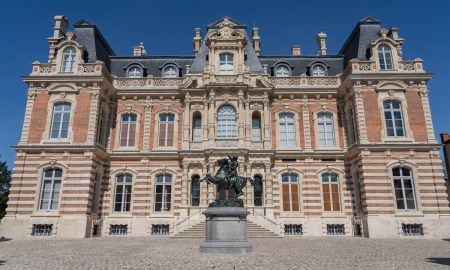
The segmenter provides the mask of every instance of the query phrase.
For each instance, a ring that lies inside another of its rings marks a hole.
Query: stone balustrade
[[[271,77],[271,81],[276,88],[297,88],[326,87],[336,87],[340,85],[340,78],[332,76],[316,77],[311,77],[301,76],[299,77]]]
[[[73,72],[63,72],[59,70],[57,64],[53,63],[42,63],[35,61],[32,65],[32,71],[31,76],[65,76],[69,75],[82,76],[110,76],[103,62],[88,63],[78,64]]]

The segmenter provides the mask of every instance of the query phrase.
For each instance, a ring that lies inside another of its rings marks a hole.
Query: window
[[[254,112],[252,115],[252,140],[255,141],[261,141],[261,120],[260,113],[258,112]]]
[[[58,207],[60,193],[62,176],[62,170],[57,168],[53,169],[49,169],[44,172],[43,177],[41,191],[40,204],[39,209],[42,211],[55,211]]]
[[[119,225],[110,225],[110,230],[109,234],[112,235],[127,235],[127,229],[128,225],[125,225],[121,224]]]
[[[236,116],[236,111],[233,106],[227,105],[223,105],[218,109],[217,118],[217,138],[220,139],[228,139],[235,138],[237,137]]]
[[[170,66],[166,66],[163,70],[163,77],[167,78],[171,78],[178,77],[179,75],[178,68],[172,65],[168,65]]]
[[[227,53],[222,53],[224,54],[220,54],[219,59],[220,63],[219,64],[219,74],[224,75],[233,75],[234,68],[233,61],[233,54]]]
[[[70,103],[56,103],[54,106],[52,120],[50,139],[64,139],[68,138],[69,124],[70,123],[71,105]]]
[[[393,177],[395,191],[396,203],[397,209],[402,210],[416,210],[416,204],[414,191],[412,174],[410,169],[403,167],[397,167],[392,169],[392,173]]]
[[[380,67],[381,70],[392,70],[393,68],[392,55],[390,47],[386,45],[380,45],[378,48],[378,55]]]
[[[262,178],[260,175],[256,175],[254,178],[253,190],[254,192],[254,205],[257,206],[262,206],[263,204],[263,187]]]
[[[191,187],[191,205],[194,206],[199,206],[200,204],[200,178],[198,175],[194,175],[192,178]]]
[[[76,52],[75,48],[71,47],[67,47],[69,48],[64,49],[63,53],[61,71],[64,72],[73,72],[74,70],[74,66],[75,62]]]
[[[423,235],[423,228],[422,224],[402,224],[402,229],[403,235],[408,236],[419,236]]]
[[[33,224],[32,231],[32,236],[52,236],[53,226],[52,224]]]
[[[155,212],[167,212],[171,210],[172,177],[172,175],[168,174],[160,174],[156,176],[155,208]]]
[[[327,224],[327,235],[345,235],[345,228],[344,224]]]
[[[197,112],[198,113],[195,113],[193,117],[192,128],[192,139],[194,142],[198,142],[202,141],[202,123],[201,114]]]
[[[296,146],[295,134],[295,130],[294,115],[291,113],[281,113],[279,116],[279,124],[280,146],[283,147],[292,147]]]
[[[284,234],[287,235],[303,235],[303,233],[302,224],[285,224],[284,227]]]
[[[334,173],[327,173],[322,175],[322,187],[323,195],[324,211],[340,211],[339,185],[338,182],[338,175]]]
[[[314,76],[326,76],[326,70],[324,66],[319,64],[318,64],[311,66],[311,75]]]
[[[129,212],[131,207],[132,182],[132,175],[127,173],[117,175],[116,180],[115,194],[114,211],[117,212]]]
[[[162,147],[169,147],[173,146],[174,128],[174,122],[175,116],[174,114],[164,113],[165,114],[160,114],[159,119],[159,146]]]
[[[318,113],[317,116],[318,135],[319,139],[319,146],[324,147],[330,147],[335,146],[334,126],[333,125],[333,115],[330,113]]]
[[[139,77],[143,77],[143,70],[140,66],[134,65],[127,69],[126,76],[129,77],[135,77],[133,78]]]
[[[290,76],[291,72],[290,74],[290,68],[288,66],[284,65],[280,65],[276,67],[275,72],[275,76],[278,77],[285,77]]]
[[[290,173],[286,173],[282,175],[282,181],[283,207],[283,211],[299,211],[300,209],[299,204],[299,182],[298,175],[296,174]]]
[[[169,228],[170,230],[169,224],[152,224],[151,233],[153,235],[169,235]]]
[[[120,140],[120,146],[123,147],[131,147],[135,146],[136,125],[137,121],[137,115],[133,113],[126,113],[122,115],[121,131]]]
[[[405,136],[401,105],[400,101],[394,100],[387,100],[383,102],[385,122],[386,126],[387,136],[392,137],[403,137]]]

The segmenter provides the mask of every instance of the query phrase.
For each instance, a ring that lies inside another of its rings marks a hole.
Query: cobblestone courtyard
[[[47,240],[41,239],[0,241],[0,269],[450,269],[450,240],[423,240],[419,239],[387,240],[341,237],[308,238],[304,237],[273,239],[250,239],[254,246],[254,252],[249,255],[225,255],[221,256],[204,254],[199,253],[198,248],[201,239],[173,239],[166,237],[150,237],[144,238],[122,237],[107,237],[76,240]]]

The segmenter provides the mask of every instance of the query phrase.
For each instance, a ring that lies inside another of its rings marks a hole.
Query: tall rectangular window
[[[258,112],[254,112],[252,116],[252,141],[261,141],[261,118],[259,113]]]
[[[300,210],[299,195],[299,182],[298,175],[291,173],[286,173],[282,175],[282,191],[283,207],[283,211],[298,211]]]
[[[64,49],[62,57],[62,61],[61,70],[63,72],[73,72],[75,63],[76,52],[75,48],[71,47],[67,47],[69,48]]]
[[[125,174],[121,174],[116,177],[115,197],[114,206],[114,211],[117,212],[129,212],[131,207],[132,182],[132,175],[127,173],[123,173]]]
[[[318,132],[319,146],[324,147],[331,147],[335,146],[335,139],[333,123],[333,115],[330,113],[318,113],[317,116],[317,124]]]
[[[39,207],[40,211],[52,211],[57,209],[59,201],[61,184],[62,174],[62,170],[56,168],[54,169],[50,169],[45,171],[43,175],[40,200],[40,205]]]
[[[168,174],[160,174],[156,176],[155,195],[155,212],[169,212],[171,209],[171,204],[172,182],[172,175]]]
[[[195,114],[193,118],[192,129],[192,140],[195,142],[200,142],[202,139],[202,122],[201,115],[199,114]]]
[[[279,138],[280,146],[283,147],[292,147],[296,146],[295,134],[295,130],[294,115],[290,113],[281,113],[279,116],[279,132],[280,140]]]
[[[405,136],[401,104],[399,101],[395,100],[388,100],[383,102],[385,120],[387,133],[387,136],[392,137],[401,137]]]
[[[229,53],[224,53],[219,55],[219,74],[224,75],[233,75],[234,69],[233,58],[233,54]]]
[[[416,210],[416,204],[414,191],[413,180],[412,174],[410,169],[402,167],[397,167],[392,169],[392,173],[393,177],[395,192],[397,209],[402,210]]]
[[[223,105],[218,109],[217,116],[217,138],[220,139],[232,139],[237,137],[237,123],[236,112],[235,108],[229,105]]]
[[[159,146],[162,147],[171,147],[173,146],[174,134],[174,121],[175,117],[174,114],[170,114],[164,113],[159,116]]]
[[[121,131],[120,138],[120,146],[123,147],[131,147],[135,146],[136,127],[137,121],[137,115],[133,113],[126,113],[122,115]]]
[[[200,188],[200,177],[197,175],[196,175],[192,178],[191,187],[191,205],[194,206],[199,206],[200,204],[200,193],[201,195]]]
[[[68,138],[69,124],[70,123],[71,105],[70,103],[56,103],[54,106],[53,110],[51,130],[50,138],[53,139],[64,139]]]
[[[339,192],[338,175],[333,173],[327,173],[322,175],[322,187],[323,195],[324,211],[340,211],[340,201]]]
[[[391,70],[393,69],[393,65],[391,49],[386,45],[380,45],[378,49],[378,53],[380,68],[382,70]]]

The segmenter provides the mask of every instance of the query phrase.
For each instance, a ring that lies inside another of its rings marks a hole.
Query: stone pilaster
[[[238,104],[238,117],[237,121],[238,127],[238,134],[239,144],[241,147],[244,146],[245,130],[244,131],[245,123],[245,111],[243,98],[243,91],[241,90],[239,90],[238,95],[239,99]]]
[[[310,152],[308,151],[312,151],[311,138],[310,118],[309,115],[309,105],[308,100],[307,98],[303,98],[302,101],[302,112],[304,131],[304,135],[303,133],[305,144],[305,151]]]
[[[356,84],[354,89],[355,101],[355,111],[357,122],[356,124],[358,128],[359,136],[360,143],[365,144],[363,143],[368,143],[367,132],[365,118],[364,108],[363,97],[363,93],[360,84]]]
[[[188,197],[189,199],[188,188],[189,185],[188,180],[188,169],[189,165],[187,162],[183,162],[182,167],[183,167],[182,176],[182,180],[181,178],[182,183],[181,188],[181,207],[187,207],[188,205]]]
[[[152,102],[150,97],[148,97],[146,101],[145,108],[144,117],[144,121],[143,140],[143,150],[145,151],[149,151],[150,149],[150,132],[151,116],[152,106]]]
[[[183,130],[182,128],[183,140],[183,149],[187,149],[189,148],[190,136],[190,119],[191,121],[190,112],[190,96],[188,92],[186,95],[185,102],[183,110],[183,117],[182,122]]]
[[[96,134],[98,118],[99,111],[100,91],[98,87],[99,86],[94,86],[92,91],[91,94],[91,103],[89,115],[89,122],[88,127],[87,142],[85,142],[89,145],[92,145],[96,143]]]
[[[423,109],[424,113],[426,127],[427,131],[427,136],[429,144],[430,143],[437,143],[437,141],[435,137],[434,130],[432,122],[431,112],[430,108],[428,90],[426,86],[425,82],[422,82],[419,87],[419,92],[421,99]]]
[[[273,205],[273,179],[271,169],[271,162],[269,161],[267,162],[265,162],[265,180],[263,184],[264,184],[265,190],[264,194],[265,200],[265,206],[268,207],[272,207]]]
[[[271,127],[270,118],[269,101],[267,93],[264,93],[263,102],[263,123],[264,131],[263,135],[264,145],[264,149],[269,149],[272,147],[271,142]]]
[[[28,143],[28,137],[30,124],[31,120],[31,116],[35,99],[36,97],[36,92],[35,90],[30,88],[28,92],[27,97],[26,109],[24,119],[22,132],[21,137],[19,144],[24,145]]]
[[[202,207],[206,207],[208,204],[208,184],[205,179],[204,181],[201,182],[201,199],[200,206]],[[205,177],[208,172],[208,165],[207,163],[203,163],[202,166],[202,174],[201,178]]]
[[[208,196],[207,197],[208,203],[210,203],[214,201],[216,196],[214,195],[216,194],[215,185],[209,183],[207,187],[208,192]],[[215,167],[215,162],[210,162],[209,165],[209,171],[210,175],[214,175]]]
[[[253,187],[249,181],[246,186],[246,195],[245,193],[246,201],[246,205],[252,207],[254,207],[254,202],[253,198],[254,198],[253,190],[252,186]],[[246,177],[252,177],[251,172],[252,166],[252,162],[251,164],[250,162],[245,165],[246,167]]]

